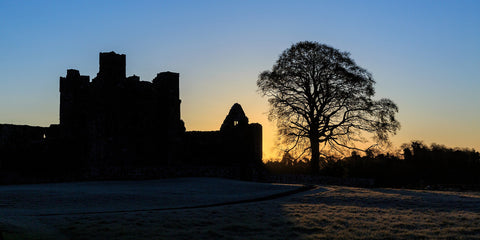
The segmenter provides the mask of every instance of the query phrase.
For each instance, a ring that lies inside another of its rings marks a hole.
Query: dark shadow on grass
[[[422,211],[423,210],[431,210],[443,212],[468,211],[466,212],[480,213],[480,196],[466,196],[460,193],[458,195],[450,193],[434,192],[393,189],[380,189],[342,188],[325,195],[320,194],[316,195],[305,196],[304,201],[311,203],[321,203],[334,206],[347,206],[366,207],[388,209],[400,209],[407,210],[409,209]]]

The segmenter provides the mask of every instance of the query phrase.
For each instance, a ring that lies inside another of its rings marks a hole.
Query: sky
[[[99,52],[113,51],[127,55],[127,76],[136,75],[145,81],[151,81],[160,71],[180,72],[181,115],[188,130],[218,130],[230,108],[236,102],[241,104],[250,121],[263,124],[264,158],[274,157],[278,149],[275,124],[267,120],[268,102],[257,90],[256,82],[260,72],[271,69],[280,54],[294,43],[307,40],[327,44],[340,50],[349,52],[358,65],[372,73],[376,83],[376,98],[391,98],[399,107],[398,118],[402,126],[401,130],[391,138],[394,147],[415,140],[455,147],[480,149],[480,1],[413,0],[385,1],[309,1],[259,0],[233,1],[140,1],[18,1],[0,0],[0,123],[22,124],[46,126],[59,123],[59,76],[66,76],[66,69],[78,69],[82,75],[97,76]]]

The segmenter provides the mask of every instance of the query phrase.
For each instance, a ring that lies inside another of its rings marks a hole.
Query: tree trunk
[[[312,174],[317,175],[319,174],[319,165],[320,159],[319,146],[319,142],[317,137],[312,137],[310,138],[311,150],[311,162],[310,162]]]

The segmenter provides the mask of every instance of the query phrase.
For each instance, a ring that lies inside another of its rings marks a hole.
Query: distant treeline
[[[415,141],[407,145],[403,145],[403,153],[396,155],[367,151],[364,156],[360,156],[358,153],[354,152],[348,157],[341,158],[329,157],[323,158],[320,169],[320,174],[326,176],[349,178],[374,178],[376,186],[405,187],[447,186],[451,185],[460,186],[480,186],[480,154],[472,149],[449,148],[442,145],[433,144],[429,147],[419,141]],[[296,160],[286,153],[281,161],[269,161],[265,164],[267,169],[276,174],[308,174],[311,170],[309,162],[307,159]]]

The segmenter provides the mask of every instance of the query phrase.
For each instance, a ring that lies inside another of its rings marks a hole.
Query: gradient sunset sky
[[[350,53],[357,63],[371,72],[376,82],[376,98],[388,97],[398,104],[400,111],[398,116],[403,128],[391,139],[396,147],[413,140],[423,140],[426,144],[437,143],[453,147],[480,148],[480,1],[321,1],[283,1],[279,0],[223,1],[18,1],[0,0],[0,123],[23,124],[45,126],[59,122],[59,76],[66,76],[66,69],[79,69],[81,74],[95,77],[98,70],[98,52],[113,51],[127,55],[127,76],[135,74],[145,81],[151,81],[159,71],[180,72],[180,96],[182,100],[181,111],[187,130],[218,130],[230,108],[236,101],[242,105],[251,122],[260,122],[264,127],[264,157],[271,157],[275,147],[275,126],[267,120],[268,103],[257,91],[256,80],[261,71],[270,69],[280,54],[294,43],[305,40],[321,42]]]

